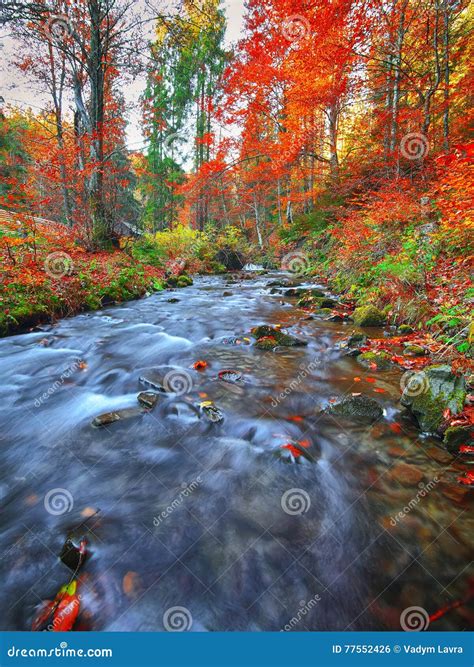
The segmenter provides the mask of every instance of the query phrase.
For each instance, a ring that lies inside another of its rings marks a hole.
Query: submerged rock
[[[367,305],[355,309],[355,310],[352,316],[355,324],[362,327],[383,326],[385,323],[385,316],[379,309],[372,305]]]
[[[428,367],[424,370],[414,374],[408,379],[401,398],[401,404],[410,410],[422,430],[429,433],[437,433],[442,425],[445,411],[449,409],[451,415],[456,415],[463,410],[466,394],[466,386],[464,378],[453,375],[450,365],[436,365]]]
[[[326,408],[325,412],[336,417],[348,418],[354,421],[365,423],[371,423],[379,419],[383,416],[383,409],[376,400],[366,396],[351,396],[343,399],[339,402]]]

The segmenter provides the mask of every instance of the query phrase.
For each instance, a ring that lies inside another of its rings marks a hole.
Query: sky
[[[5,28],[0,34],[0,95],[6,104],[26,109],[30,107],[33,111],[38,112],[47,105],[48,99],[41,89],[38,83],[33,84],[15,67],[11,65],[12,60],[18,55],[18,43],[10,36]],[[145,78],[141,76],[124,86],[123,92],[129,108],[128,114],[127,145],[132,150],[139,150],[144,147],[143,137],[140,127],[141,123],[140,110],[138,100],[145,87]],[[225,9],[228,22],[226,36],[226,47],[238,40],[243,24],[244,0],[223,0],[222,5]]]

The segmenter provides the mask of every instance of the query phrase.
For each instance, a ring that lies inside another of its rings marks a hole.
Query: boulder
[[[269,344],[273,342],[273,347],[279,346],[290,347],[307,345],[307,342],[293,336],[284,333],[272,327],[265,325],[254,327],[251,331],[252,335],[257,339],[257,346],[260,349],[272,349],[272,347],[268,348],[266,342],[264,348],[259,344],[262,339],[270,339]]]
[[[335,417],[345,418],[362,423],[371,423],[380,419],[383,415],[383,409],[376,400],[366,396],[352,396],[344,398],[339,402],[330,406],[324,410],[326,413]]]
[[[352,316],[355,324],[362,327],[383,326],[385,323],[385,316],[379,309],[372,305],[367,305],[356,308]]]
[[[215,259],[218,263],[222,265],[229,271],[239,271],[243,269],[245,265],[245,259],[241,253],[235,250],[228,248],[222,248],[216,255]]]
[[[445,410],[449,409],[451,414],[455,415],[463,410],[466,394],[466,386],[464,378],[453,375],[450,365],[434,365],[414,374],[408,379],[401,398],[401,404],[410,410],[417,421],[422,431],[429,433],[438,433],[443,423]]]

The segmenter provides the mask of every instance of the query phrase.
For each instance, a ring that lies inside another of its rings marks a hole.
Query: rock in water
[[[325,409],[326,413],[335,417],[340,417],[363,423],[371,423],[379,419],[383,416],[383,409],[376,400],[366,396],[351,396],[345,398],[339,402]]]
[[[79,538],[71,532],[68,536],[63,546],[59,557],[62,562],[73,571],[76,572],[80,569],[86,557],[87,551],[87,542],[85,537],[83,536]]]
[[[401,404],[409,409],[414,416],[423,431],[429,433],[438,433],[444,421],[444,413],[448,408],[452,416],[460,413],[463,409],[466,396],[466,386],[464,378],[454,375],[449,365],[434,365],[412,374],[406,382],[401,399]]]
[[[382,351],[378,352],[368,352],[358,355],[357,360],[360,364],[369,369],[378,370],[386,370],[390,369],[391,365],[391,356],[385,352]]]
[[[200,404],[200,408],[202,412],[209,421],[216,423],[223,421],[224,416],[220,409],[211,401],[205,401]]]
[[[137,416],[142,414],[142,409],[138,408],[127,408],[102,414],[95,417],[91,423],[93,427],[98,428],[104,427],[106,426],[122,420]]]
[[[218,378],[222,381],[231,384],[239,383],[242,379],[242,375],[239,371],[231,370],[223,370],[218,373]]]
[[[354,323],[358,326],[364,327],[381,326],[385,325],[385,316],[379,309],[372,305],[362,306],[363,307],[356,308],[352,316]]]
[[[306,346],[307,342],[293,336],[285,334],[278,330],[267,325],[264,325],[253,328],[251,331],[252,335],[258,340],[256,346],[260,349],[272,349],[278,346],[290,347],[299,346]]]
[[[157,403],[159,398],[159,394],[155,392],[141,392],[137,397],[138,402],[146,408],[151,410],[155,407]]]
[[[216,261],[224,266],[227,270],[232,271],[238,271],[242,270],[245,264],[245,259],[241,253],[237,251],[233,250],[229,248],[222,248],[217,254],[215,258]]]

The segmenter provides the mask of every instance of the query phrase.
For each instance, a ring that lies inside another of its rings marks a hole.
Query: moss
[[[180,275],[177,281],[177,286],[178,288],[182,288],[187,287],[193,285],[193,281],[189,276],[185,275]]]
[[[443,421],[443,413],[445,409],[446,401],[443,394],[441,394],[435,398],[430,391],[419,396],[415,397],[411,404],[411,409],[423,431],[430,433],[437,433]]]
[[[403,353],[404,355],[413,356],[425,356],[426,352],[424,348],[418,345],[407,345],[404,349]]]
[[[414,332],[414,330],[411,326],[406,324],[403,324],[399,326],[399,332],[402,334],[410,334]]]
[[[366,367],[371,368],[374,363],[377,367],[377,370],[388,370],[391,366],[391,358],[389,354],[385,352],[381,351],[379,352],[368,352],[361,354],[357,357],[357,361]]]
[[[472,428],[463,426],[454,426],[447,429],[444,435],[443,443],[450,452],[457,453],[461,445],[466,445],[472,442],[472,439],[474,434]]]
[[[402,405],[409,408],[417,420],[422,430],[429,433],[439,433],[443,424],[445,411],[449,408],[451,414],[456,415],[463,410],[466,394],[464,379],[455,376],[448,365],[435,365],[414,376],[413,384],[408,383],[401,398]],[[420,382],[415,381],[418,375]]]
[[[255,346],[257,349],[264,350],[272,350],[278,346],[277,340],[272,336],[265,336],[258,339]]]
[[[262,339],[270,339],[275,342],[274,347],[277,345],[286,347],[301,346],[306,345],[306,342],[294,337],[281,332],[267,325],[261,325],[263,326],[256,327],[251,330],[252,335],[257,339],[257,346],[260,349],[268,349],[268,343],[264,343],[263,347],[259,344]]]
[[[367,305],[356,308],[352,316],[355,324],[362,327],[367,326],[382,326],[385,322],[384,314],[379,309],[372,305]]]

